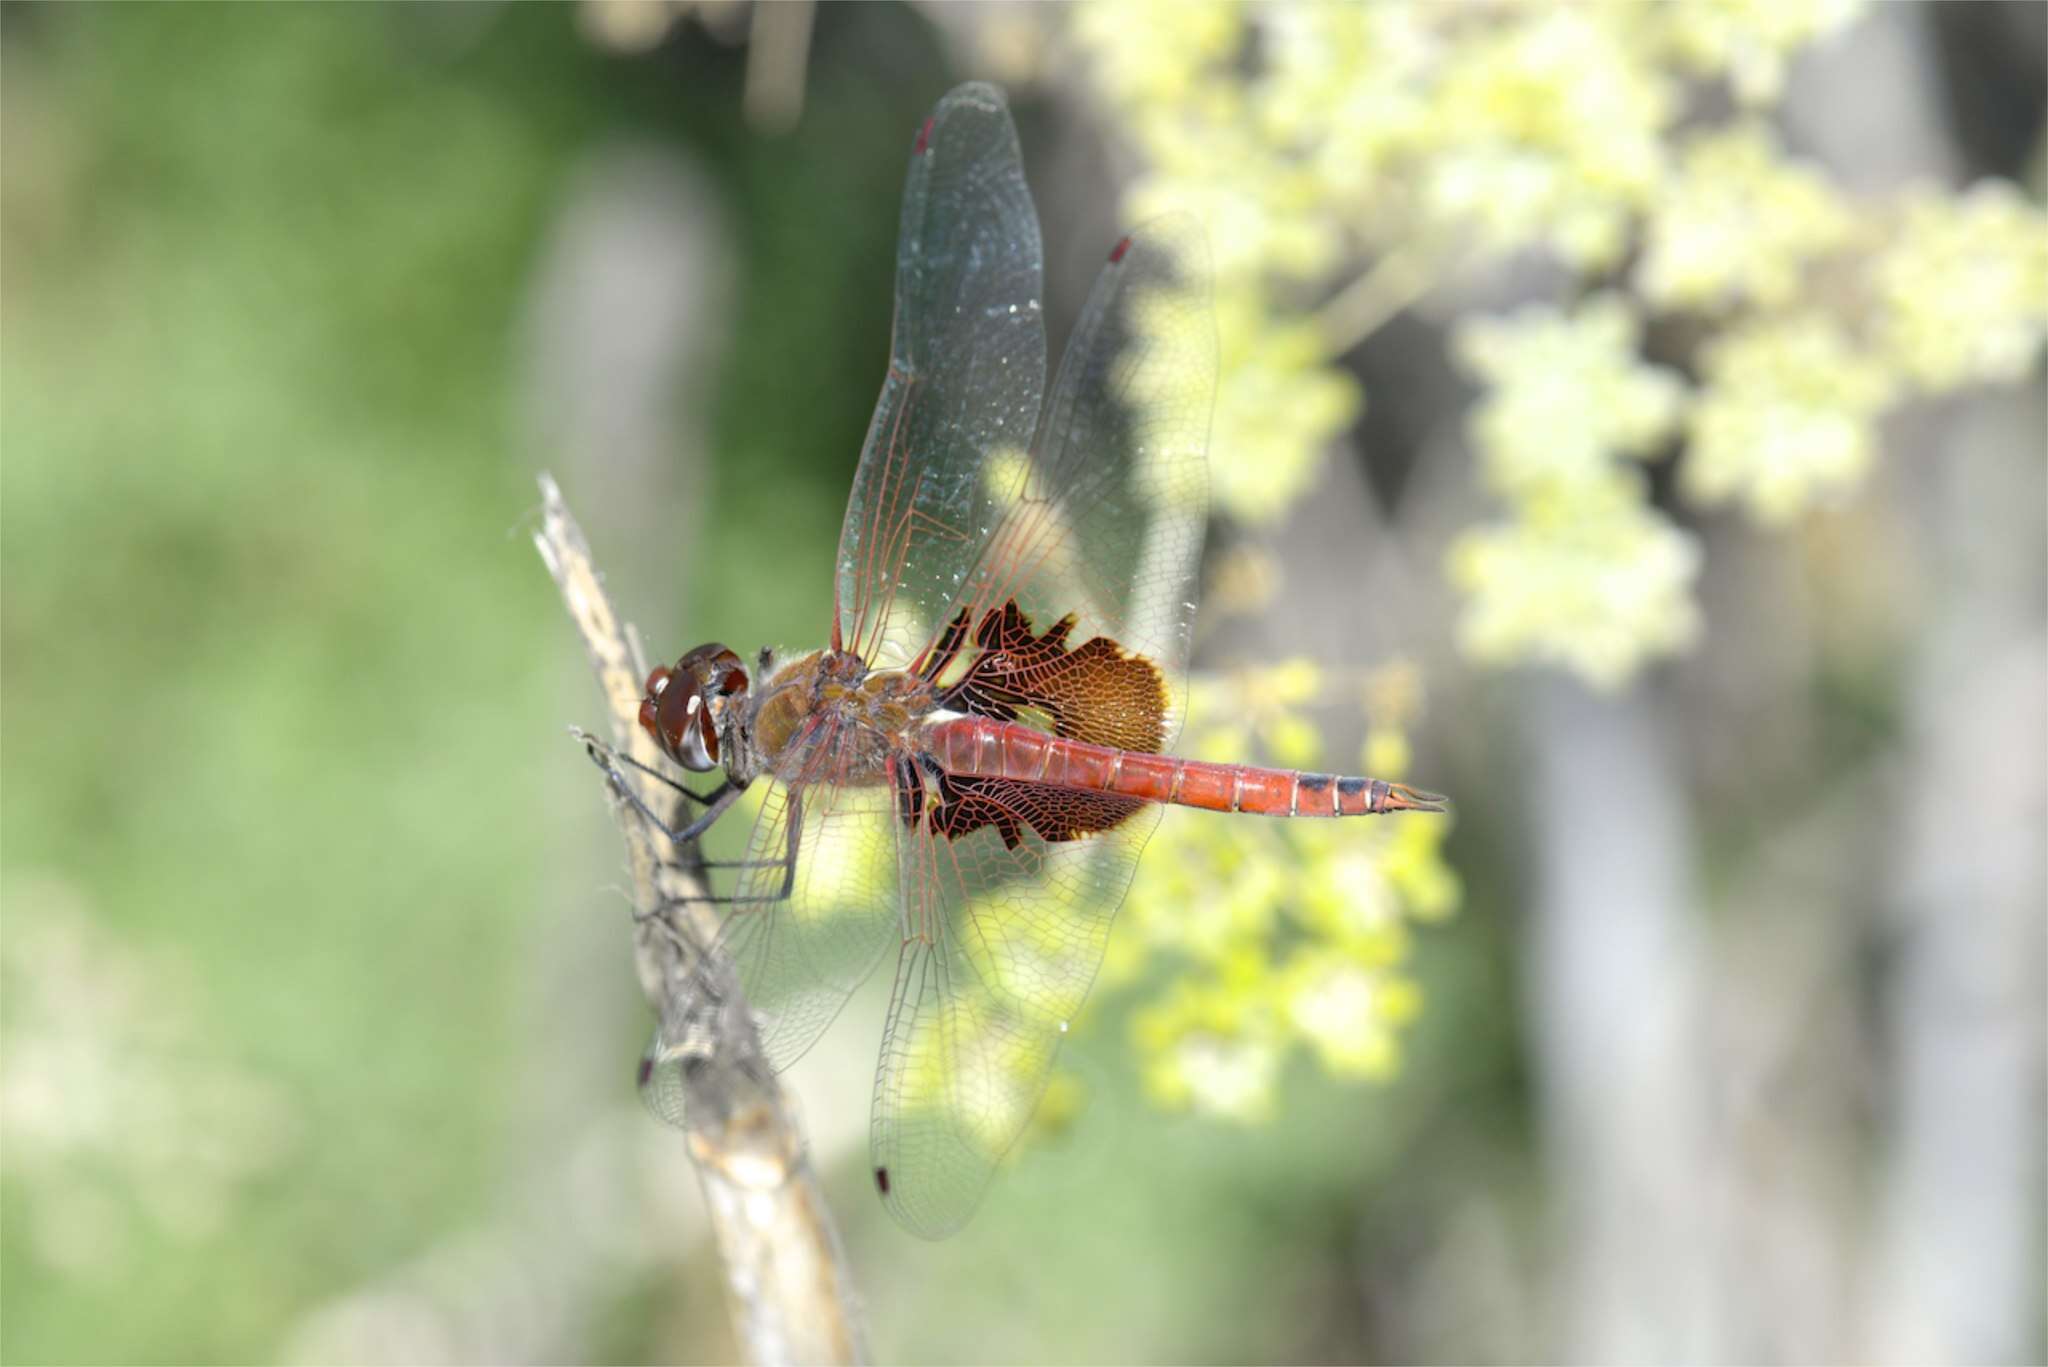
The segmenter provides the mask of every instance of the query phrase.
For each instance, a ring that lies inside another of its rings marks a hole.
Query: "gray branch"
[[[694,850],[680,851],[607,779],[607,791],[626,846],[635,912],[635,957],[641,985],[657,1015],[658,1033],[650,1055],[663,1079],[680,1088],[682,1126],[709,1212],[739,1340],[759,1363],[838,1363],[864,1360],[855,1296],[837,1235],[809,1159],[808,1147],[775,1080],[729,962],[704,948],[716,944],[717,918],[701,900],[707,887],[694,866]],[[542,524],[534,539],[584,643],[608,706],[610,741],[575,732],[601,766],[618,773],[617,753],[654,767],[662,761],[636,720],[646,666],[635,632],[615,613],[587,547],[552,478],[542,475]],[[635,790],[648,808],[677,826],[677,796],[649,780]]]

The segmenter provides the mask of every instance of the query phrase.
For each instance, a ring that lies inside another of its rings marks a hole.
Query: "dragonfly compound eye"
[[[650,672],[637,719],[665,754],[689,768],[701,771],[713,768],[716,762],[715,736],[707,751],[701,731],[703,700],[694,672],[663,667]]]
[[[638,716],[639,723],[665,752],[671,751],[670,743],[664,736],[659,725],[659,702],[672,680],[672,671],[666,667],[657,667],[650,672],[647,678]]]
[[[685,738],[689,767],[702,770],[715,766],[719,759],[717,723],[711,708],[702,705],[700,697],[693,697],[691,701],[695,705],[693,713],[694,725]]]

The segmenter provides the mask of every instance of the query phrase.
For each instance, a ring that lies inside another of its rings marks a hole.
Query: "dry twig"
[[[717,920],[700,900],[707,890],[689,849],[680,862],[673,846],[609,780],[608,789],[626,846],[634,896],[636,967],[660,1027],[647,1061],[687,1138],[725,1269],[730,1305],[740,1340],[758,1363],[855,1362],[864,1358],[848,1270],[802,1136],[760,1048],[759,1038],[728,963],[701,947],[715,943]],[[621,773],[614,750],[652,767],[662,761],[636,720],[646,666],[635,632],[616,615],[584,539],[551,477],[542,475],[542,524],[534,539],[588,651],[609,709],[611,744],[581,731],[575,733],[606,772]],[[677,795],[650,783],[641,785],[640,799],[675,826]]]

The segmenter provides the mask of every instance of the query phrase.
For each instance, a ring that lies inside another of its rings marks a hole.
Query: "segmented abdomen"
[[[1116,748],[1053,736],[1021,724],[978,717],[957,717],[927,724],[923,729],[924,745],[947,771],[958,776],[986,776],[1205,809],[1281,816],[1324,817],[1366,815],[1402,810],[1444,810],[1444,799],[1384,780],[1190,760]]]

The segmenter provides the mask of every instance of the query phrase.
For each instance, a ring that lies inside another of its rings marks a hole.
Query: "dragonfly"
[[[773,1065],[784,1068],[814,1044],[852,993],[893,950],[896,968],[874,1085],[870,1134],[873,1182],[889,1212],[913,1234],[940,1238],[964,1224],[1040,1101],[1062,1039],[1086,998],[1141,853],[1167,805],[1299,819],[1446,810],[1444,798],[1387,780],[1176,758],[1167,753],[1181,726],[1207,508],[1206,455],[1218,366],[1205,238],[1194,219],[1168,216],[1117,240],[1080,316],[1048,396],[1040,231],[1010,114],[998,89],[973,83],[948,94],[915,132],[901,214],[890,360],[853,480],[839,545],[829,645],[800,655],[763,650],[750,662],[722,644],[703,644],[649,673],[638,720],[671,762],[722,779],[705,793],[678,782],[693,818],[664,832],[689,843],[759,790],[748,845],[719,904],[719,947],[731,958]]]

